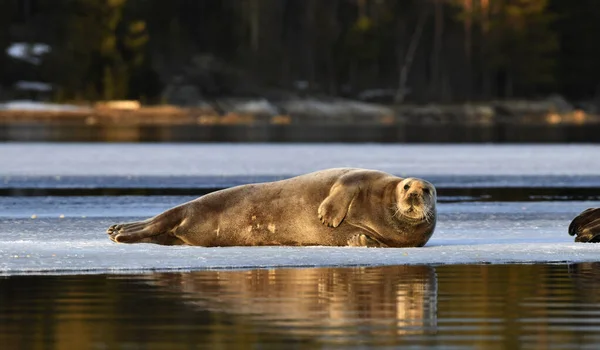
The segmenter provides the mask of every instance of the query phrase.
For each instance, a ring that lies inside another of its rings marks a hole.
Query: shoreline
[[[458,105],[450,106],[379,106],[369,110],[360,108],[343,110],[311,109],[308,103],[306,109],[287,114],[267,113],[263,111],[232,111],[219,113],[209,106],[193,108],[182,108],[168,105],[158,106],[139,106],[133,109],[121,109],[97,107],[81,107],[65,105],[55,105],[57,109],[0,109],[0,142],[16,141],[31,142],[309,142],[388,143],[525,143],[531,142],[554,143],[568,142],[583,143],[600,143],[600,116],[575,110],[559,113],[550,111],[531,110],[499,111],[487,106]]]

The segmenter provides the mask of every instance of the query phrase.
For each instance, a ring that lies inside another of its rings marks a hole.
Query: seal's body
[[[168,245],[183,244],[201,246],[258,246],[271,245],[304,246],[318,245],[327,246],[412,247],[423,246],[433,234],[436,222],[436,192],[434,186],[428,182],[414,178],[400,178],[380,171],[348,168],[335,168],[307,174],[280,181],[243,185],[211,193],[166,211],[152,218],[142,221],[111,226],[107,231],[113,241],[123,243],[154,243]]]
[[[575,242],[593,243],[600,242],[600,208],[589,208],[581,213],[573,219],[569,227],[569,234],[575,236]]]

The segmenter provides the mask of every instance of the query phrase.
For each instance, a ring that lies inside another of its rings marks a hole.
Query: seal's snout
[[[416,191],[414,191],[412,192],[407,194],[407,201],[411,206],[420,205],[422,201],[421,198],[422,198],[421,194]]]

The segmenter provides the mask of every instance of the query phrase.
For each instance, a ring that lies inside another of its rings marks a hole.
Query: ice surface
[[[295,175],[331,167],[360,167],[377,169],[401,176],[434,175],[453,176],[560,176],[565,177],[600,176],[600,145],[496,145],[480,144],[476,145],[352,144],[123,144],[68,143],[63,144],[41,143],[0,143],[0,176],[130,176],[231,176],[235,175],[254,176],[265,175],[272,176]]]
[[[590,206],[600,206],[600,202],[528,202],[452,203],[439,205],[439,224],[433,237],[424,248],[385,249],[338,247],[242,247],[215,248],[193,247],[168,247],[149,244],[117,244],[110,241],[105,233],[106,228],[113,223],[135,220],[152,216],[174,205],[187,201],[191,197],[146,197],[125,196],[121,197],[50,197],[44,198],[0,197],[0,274],[51,273],[119,273],[146,270],[234,269],[239,268],[290,267],[414,264],[499,263],[570,262],[597,261],[600,256],[600,244],[575,243],[566,232],[569,222],[575,214]]]
[[[166,176],[162,175],[154,176],[137,175],[133,176],[117,175],[98,176],[92,175],[70,175],[64,176],[36,175],[32,176],[10,175],[0,176],[0,189],[17,189],[28,188],[51,189],[62,189],[75,188],[82,189],[115,188],[121,189],[134,188],[161,188],[184,189],[220,188],[255,182],[275,181],[295,175],[286,173],[281,175],[228,175]],[[572,188],[591,187],[600,188],[600,175],[556,175],[540,176],[530,175],[524,176],[512,175],[442,175],[414,174],[409,175],[424,178],[433,183],[438,188],[485,188],[492,187],[511,188],[520,187],[537,188],[541,187],[554,188]]]
[[[110,224],[149,217],[195,197],[156,196],[20,197],[0,197],[0,274],[136,272],[141,270],[235,268],[296,266],[328,266],[414,264],[575,262],[600,260],[600,244],[580,244],[567,234],[568,224],[575,215],[588,207],[600,206],[600,202],[563,201],[559,202],[440,202],[438,226],[434,235],[425,248],[377,249],[339,247],[234,247],[230,248],[168,247],[144,244],[124,245],[109,241],[104,231]],[[179,187],[184,188],[223,186],[263,180],[267,181],[330,167],[348,166],[380,169],[401,176],[418,176],[427,178],[437,186],[472,187],[518,187],[553,186],[570,189],[578,187],[600,188],[600,145],[452,145],[242,144],[98,144],[0,143],[0,188],[125,187]]]

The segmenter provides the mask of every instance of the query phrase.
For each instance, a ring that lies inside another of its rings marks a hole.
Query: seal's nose
[[[407,198],[408,202],[414,205],[415,204],[420,203],[420,198],[419,194],[415,191],[409,193]]]

